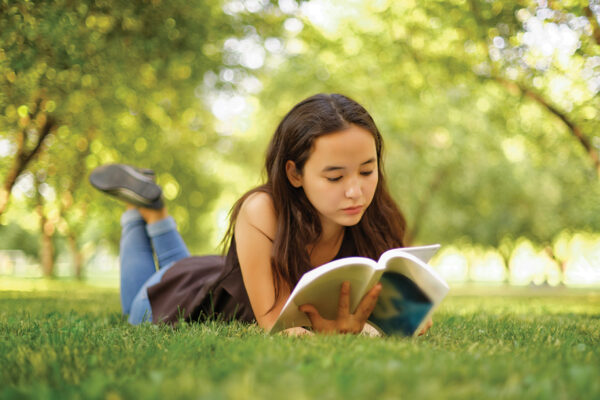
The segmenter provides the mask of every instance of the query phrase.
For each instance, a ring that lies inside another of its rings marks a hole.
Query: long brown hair
[[[391,248],[402,247],[406,224],[404,217],[388,192],[383,171],[382,159],[383,143],[381,135],[369,113],[359,104],[348,97],[338,94],[317,94],[302,101],[292,108],[279,124],[268,147],[266,161],[267,182],[249,191],[237,201],[232,209],[229,227],[223,242],[232,244],[235,223],[241,207],[247,196],[257,192],[265,192],[272,197],[277,217],[277,228],[273,243],[271,258],[271,266],[274,278],[275,298],[279,297],[282,282],[287,283],[292,289],[303,274],[311,268],[307,245],[316,243],[322,231],[320,220],[317,212],[305,195],[303,189],[294,187],[288,180],[285,167],[288,160],[292,160],[301,173],[312,151],[314,141],[320,136],[346,129],[352,124],[356,125],[370,132],[374,136],[376,147],[378,171],[378,181],[373,199],[359,223],[346,229],[346,234],[351,233],[357,250],[357,255],[377,259],[385,251]]]

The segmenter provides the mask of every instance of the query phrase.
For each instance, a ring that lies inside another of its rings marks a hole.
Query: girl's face
[[[302,187],[308,199],[318,212],[324,229],[332,224],[340,226],[351,226],[357,224],[373,199],[378,180],[378,170],[375,140],[370,132],[356,125],[351,124],[349,128],[321,136],[315,140],[311,154],[306,162],[301,175],[296,173],[294,162],[288,161],[286,169],[290,182],[296,187]]]

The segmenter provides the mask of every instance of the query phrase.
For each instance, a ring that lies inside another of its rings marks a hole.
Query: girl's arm
[[[254,314],[259,326],[269,331],[276,321],[291,292],[290,288],[284,283],[280,284],[282,288],[279,298],[275,301],[275,292],[271,267],[272,239],[276,235],[277,219],[271,197],[267,193],[258,192],[249,196],[242,205],[236,221],[235,230],[235,241],[243,280]],[[316,309],[312,307],[308,315],[317,331],[322,332],[345,332],[360,333],[368,316],[375,304],[379,292],[379,288],[374,288],[364,298],[355,314],[350,314],[346,307],[336,321],[327,321],[326,327],[314,320],[316,316],[320,318]],[[292,335],[313,334],[302,327],[293,327],[283,332]],[[341,298],[349,297],[349,288],[340,292]],[[271,309],[274,302],[275,306]]]
[[[254,313],[259,326],[269,331],[274,324],[290,293],[289,288],[284,284],[283,289],[272,310],[270,310],[275,300],[275,293],[271,268],[271,256],[273,244],[272,240],[276,232],[277,220],[275,210],[270,196],[262,192],[258,192],[249,196],[242,205],[235,224],[235,241],[243,280]]]

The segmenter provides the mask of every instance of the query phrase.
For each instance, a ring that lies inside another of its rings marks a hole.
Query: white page
[[[440,244],[434,244],[430,245],[409,247],[398,248],[401,250],[414,256],[415,256],[425,263],[428,263],[431,259],[437,252],[441,246]],[[399,249],[391,249],[394,251]]]

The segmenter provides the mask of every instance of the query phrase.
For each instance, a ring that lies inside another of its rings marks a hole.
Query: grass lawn
[[[600,290],[514,289],[505,292],[499,288],[468,290],[455,289],[434,318],[435,325],[426,336],[414,339],[393,337],[377,338],[338,335],[295,338],[267,335],[254,326],[218,323],[183,325],[176,329],[165,326],[130,326],[121,318],[118,291],[65,282],[21,281],[0,277],[0,398],[36,398],[43,399],[88,398],[117,399],[121,398],[272,399],[447,399],[600,399]],[[13,290],[18,286],[29,290]]]

